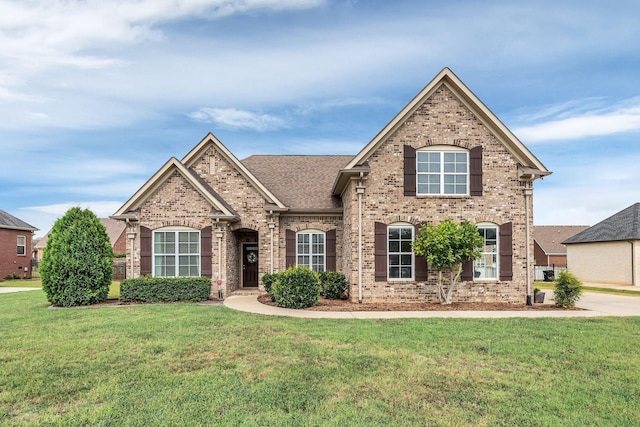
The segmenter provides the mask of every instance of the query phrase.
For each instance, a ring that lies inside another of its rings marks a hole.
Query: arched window
[[[155,230],[153,233],[153,276],[158,277],[198,277],[201,275],[200,268],[200,231],[184,227],[174,227]]]
[[[324,232],[315,230],[307,230],[296,233],[296,265],[305,266],[317,272],[322,272],[326,270],[326,241]]]
[[[469,195],[469,154],[468,150],[458,147],[452,146],[432,146],[416,151],[416,195]]]
[[[487,279],[490,280],[495,280],[498,278],[499,270],[498,266],[499,254],[499,247],[498,243],[499,229],[497,225],[489,223],[481,223],[477,225],[480,234],[484,240],[481,257],[474,261],[474,279],[479,280]]]

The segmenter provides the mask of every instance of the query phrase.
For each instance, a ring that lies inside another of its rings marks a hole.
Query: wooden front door
[[[248,288],[258,288],[258,247],[257,243],[246,243],[242,245],[242,259],[243,281],[243,287]]]

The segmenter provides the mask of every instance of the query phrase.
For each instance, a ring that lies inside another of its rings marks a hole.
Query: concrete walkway
[[[0,287],[0,294],[3,293],[8,293],[26,291],[39,290],[42,288],[32,288],[14,287]]]
[[[227,297],[224,301],[224,305],[235,310],[259,314],[305,318],[358,319],[425,318],[508,318],[512,317],[533,318],[542,318],[616,316],[640,316],[640,297],[634,297],[585,292],[577,305],[581,310],[556,310],[508,311],[386,311],[382,312],[360,311],[345,312],[315,311],[288,309],[265,305],[259,302],[256,295],[234,295]],[[553,299],[553,291],[545,290],[546,294],[545,303],[550,303]]]

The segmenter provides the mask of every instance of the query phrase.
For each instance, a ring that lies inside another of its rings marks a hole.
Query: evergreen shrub
[[[582,293],[582,283],[572,274],[566,271],[562,271],[559,275],[555,282],[554,297],[555,305],[561,307],[568,308],[572,308],[579,299]]]
[[[321,272],[319,275],[321,294],[328,299],[338,299],[348,290],[348,284],[344,274],[340,272]]]
[[[281,307],[298,309],[313,306],[318,303],[320,290],[320,286],[318,274],[307,267],[298,266],[290,268],[283,272],[278,274],[275,282],[272,286],[272,290],[274,297],[274,301]]]

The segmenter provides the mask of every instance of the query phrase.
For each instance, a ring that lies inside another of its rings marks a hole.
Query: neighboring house
[[[534,254],[536,266],[558,267],[565,268],[567,265],[567,251],[566,247],[562,242],[588,228],[588,226],[534,226]]]
[[[124,254],[126,251],[126,224],[120,221],[109,218],[99,218],[100,222],[105,228],[111,244],[113,248],[114,254]],[[44,237],[34,240],[34,259],[38,262],[42,260],[42,256],[44,252],[44,248],[46,247],[50,230]]]
[[[130,240],[127,250],[129,275],[180,276],[207,276],[219,282],[225,295],[241,287],[257,287],[264,273],[282,271],[291,265],[303,265],[318,270],[342,271],[351,285],[350,294],[353,301],[436,301],[435,272],[428,272],[424,259],[414,255],[410,246],[421,223],[437,223],[446,218],[476,222],[486,242],[481,260],[466,264],[456,300],[522,302],[531,291],[533,272],[533,252],[532,181],[551,173],[448,68],[444,69],[388,124],[356,156],[315,156],[253,155],[241,161],[210,133],[181,160],[172,157],[111,217],[127,222]]]
[[[583,282],[609,283],[611,284],[640,285],[640,203],[636,203],[593,226],[561,242],[567,246],[568,269]]]
[[[38,229],[0,209],[0,280],[11,275],[16,275],[22,278],[31,277],[31,262],[33,233]]]

